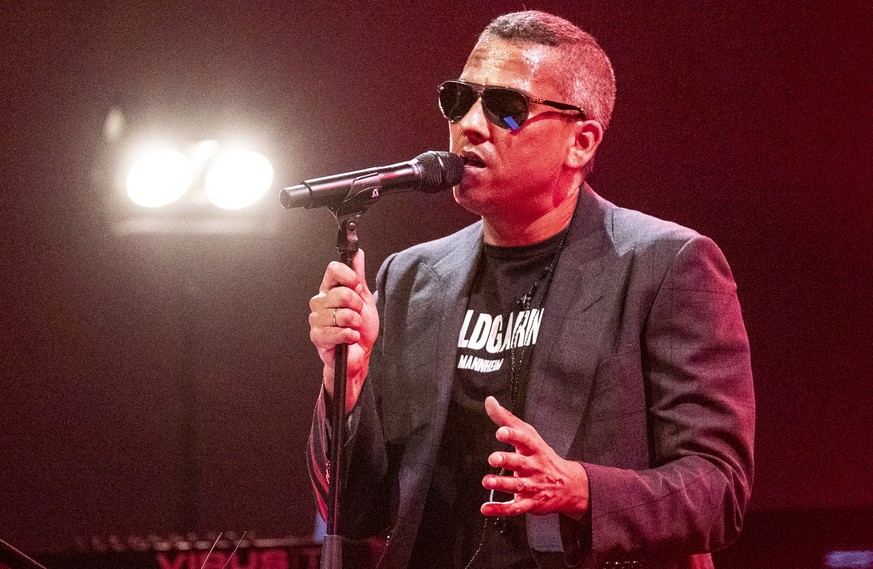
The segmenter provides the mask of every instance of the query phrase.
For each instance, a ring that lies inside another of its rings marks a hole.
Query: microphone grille
[[[452,153],[443,151],[427,151],[414,159],[421,165],[422,183],[419,191],[430,193],[438,192],[452,187],[460,183],[463,176],[464,164],[462,157]]]

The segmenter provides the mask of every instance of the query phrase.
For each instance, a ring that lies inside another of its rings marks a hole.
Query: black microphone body
[[[441,151],[428,151],[411,160],[387,166],[371,168],[308,180],[300,184],[280,190],[280,202],[286,208],[304,207],[308,209],[326,206],[338,207],[345,202],[355,198],[363,192],[368,193],[363,199],[374,200],[384,194],[417,191],[432,193],[442,191],[460,183],[463,173],[463,159],[457,155]]]

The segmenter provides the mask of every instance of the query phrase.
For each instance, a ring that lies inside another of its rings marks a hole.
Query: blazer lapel
[[[458,337],[466,311],[473,278],[475,277],[477,262],[482,249],[481,224],[476,224],[472,228],[476,233],[475,238],[467,238],[460,242],[452,254],[442,258],[433,267],[434,272],[438,277],[435,281],[432,293],[439,301],[432,314],[439,315],[439,327],[435,366],[437,382],[437,392],[435,418],[438,434],[437,443],[441,438],[455,377]]]
[[[590,345],[585,336],[600,333],[594,327],[573,325],[584,319],[583,314],[604,296],[603,270],[604,254],[608,239],[604,218],[604,208],[590,188],[586,184],[580,191],[580,196],[565,248],[561,255],[545,302],[543,319],[531,365],[531,372],[525,406],[525,419],[560,456],[566,456],[580,423],[589,392],[591,376],[580,373],[566,376],[554,373],[549,364],[553,350],[572,350],[574,345]]]
[[[435,385],[431,386],[432,404],[423,399],[415,412],[423,414],[417,418],[401,469],[400,500],[397,524],[379,566],[384,567],[406,566],[415,537],[412,528],[417,529],[424,505],[423,497],[427,495],[445,424],[454,380],[458,337],[467,305],[467,301],[481,248],[481,222],[470,227],[459,236],[451,253],[439,259],[429,267],[431,274],[429,278],[424,278],[419,297],[427,300],[428,305],[420,317],[433,319],[434,333],[427,335],[429,341],[434,342],[434,350],[426,353],[404,354],[403,358],[423,358],[435,375]]]

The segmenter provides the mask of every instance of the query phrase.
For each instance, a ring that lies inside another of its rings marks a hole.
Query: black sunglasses
[[[444,116],[453,123],[460,121],[469,111],[481,96],[484,114],[490,122],[503,129],[515,130],[521,127],[528,118],[531,101],[558,109],[575,111],[581,113],[582,121],[587,117],[581,108],[570,104],[535,98],[519,90],[507,87],[489,86],[458,80],[448,80],[439,85],[439,105]]]

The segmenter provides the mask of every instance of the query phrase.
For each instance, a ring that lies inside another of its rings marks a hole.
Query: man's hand
[[[363,251],[359,249],[353,260],[353,269],[337,261],[329,263],[318,293],[310,301],[310,338],[324,364],[323,383],[328,395],[333,396],[335,349],[337,344],[348,344],[346,414],[350,413],[357,401],[367,374],[370,354],[378,333],[379,319],[374,298],[366,283],[365,274],[365,259]]]
[[[512,501],[505,502],[488,502],[482,505],[481,512],[487,516],[512,516],[527,513],[537,514],[560,513],[578,520],[582,518],[589,508],[589,485],[587,473],[580,463],[566,460],[558,456],[542,439],[535,429],[501,406],[493,396],[485,399],[486,412],[497,426],[496,439],[515,447],[515,452],[494,452],[489,457],[489,463],[492,467],[501,468],[514,472],[514,476],[500,476],[489,474],[482,479],[484,488],[515,495]]]

